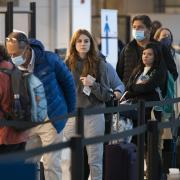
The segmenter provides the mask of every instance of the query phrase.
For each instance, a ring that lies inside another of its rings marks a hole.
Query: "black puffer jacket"
[[[116,67],[117,74],[118,74],[120,78],[123,82],[126,85],[133,70],[139,63],[142,52],[143,49],[139,48],[136,42],[136,40],[133,40],[124,47],[122,51]]]
[[[136,84],[138,77],[142,74],[143,70],[140,68],[136,68],[136,69],[131,75],[126,87],[126,91],[128,91],[127,95],[126,96],[127,99],[132,98],[137,100],[142,99],[146,101],[158,101],[160,100],[159,95],[156,91],[155,89],[158,87],[159,87],[162,93],[162,96],[165,96],[166,92],[166,82],[167,72],[164,68],[163,62],[161,62],[157,68],[152,68],[148,71],[146,75],[150,78],[149,79],[146,83],[142,84]]]
[[[120,78],[126,86],[134,67],[135,68],[139,63],[139,62],[141,59],[143,48],[138,46],[136,40],[132,40],[131,42],[126,45],[122,51],[117,63],[116,70]],[[154,40],[150,41],[156,43],[161,47],[162,51],[163,58],[165,63],[164,62],[165,67],[164,68],[169,70],[169,71],[173,76],[174,80],[176,80],[178,76],[178,75],[175,63],[171,53],[165,46],[163,46],[158,42]]]

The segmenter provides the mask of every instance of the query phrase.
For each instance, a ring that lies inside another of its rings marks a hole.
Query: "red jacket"
[[[0,72],[0,120],[4,118],[3,112],[9,112],[11,109],[11,83],[10,76],[2,72]],[[0,144],[15,144],[23,142],[27,140],[27,133],[25,132],[18,132],[14,129],[10,127],[0,127]],[[12,69],[13,67],[11,63],[7,61],[1,61],[0,64],[0,68],[3,68]],[[2,108],[3,111],[1,111]]]

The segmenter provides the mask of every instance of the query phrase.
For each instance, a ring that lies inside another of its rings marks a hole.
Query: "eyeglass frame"
[[[15,43],[18,42],[19,43],[23,42],[28,43],[28,40],[25,38],[19,38],[19,41],[18,38],[12,37],[6,37],[6,43],[9,42]],[[23,49],[23,51],[21,55],[24,55],[26,50],[26,47],[24,48],[25,47],[19,49]],[[13,57],[11,56],[10,56],[11,58]]]
[[[28,40],[27,39],[23,37],[19,38],[11,37],[6,37],[6,42],[13,42],[14,43],[19,42],[23,42],[28,43]]]

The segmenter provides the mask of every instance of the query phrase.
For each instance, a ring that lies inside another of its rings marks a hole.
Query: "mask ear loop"
[[[32,52],[30,54],[31,48],[29,44],[26,45],[25,49],[24,49],[24,52],[22,53],[22,56],[25,59],[25,63],[27,63],[28,62],[28,64],[31,58],[30,58],[30,55]],[[26,50],[28,51],[26,52]],[[27,54],[26,54],[27,53]]]
[[[27,46],[26,45],[25,49],[24,49],[22,54],[21,55],[23,58],[26,52],[27,49],[28,51],[29,47]]]
[[[25,52],[27,49],[27,53],[26,51],[28,58],[30,53],[31,55],[30,51],[31,53],[31,48],[29,44],[28,44],[25,49]],[[25,54],[24,52],[23,56]]]

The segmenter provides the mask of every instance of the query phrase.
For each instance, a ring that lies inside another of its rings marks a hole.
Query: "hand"
[[[145,84],[150,80],[140,80],[135,84]]]
[[[114,95],[116,99],[120,99],[122,96],[122,94],[118,91],[114,91]]]
[[[36,95],[35,98],[37,104],[39,104],[41,97]]]
[[[86,77],[80,77],[80,79],[82,82],[84,86],[92,86],[94,82],[93,81]]]
[[[126,95],[130,92],[126,91],[124,93],[119,100],[121,102],[126,100],[126,97],[125,99]]]

